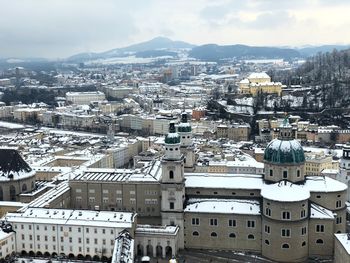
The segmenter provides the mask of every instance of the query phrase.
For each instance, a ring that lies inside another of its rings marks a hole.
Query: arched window
[[[254,235],[250,234],[248,235],[248,239],[255,239]]]
[[[169,172],[169,178],[172,179],[174,178],[174,173],[171,169]]]
[[[282,248],[285,249],[289,249],[290,248],[289,244],[285,243],[283,245],[282,243]]]
[[[269,239],[268,241],[266,238],[265,243],[265,244],[270,245]]]
[[[211,235],[211,237],[217,237],[217,233],[216,232],[212,232]]]
[[[317,239],[316,242],[318,244],[323,244],[324,243],[322,239]]]
[[[199,236],[199,232],[197,231],[195,231],[191,234],[194,236]]]
[[[300,177],[300,170],[297,170],[297,177]]]
[[[306,246],[306,242],[304,240],[302,243],[302,247],[305,246]]]
[[[11,201],[15,201],[16,199],[16,190],[14,186],[12,184],[10,187],[10,199]]]
[[[235,238],[236,237],[235,233],[230,233],[229,236],[231,238]]]

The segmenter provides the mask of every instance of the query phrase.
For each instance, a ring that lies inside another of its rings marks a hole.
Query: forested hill
[[[313,89],[310,91],[320,97],[323,103],[322,108],[343,107],[349,107],[350,103],[350,49],[339,51],[335,50],[331,52],[321,53],[307,59],[307,61],[296,69],[291,71],[270,71],[269,73],[274,81],[280,81],[284,84],[289,85],[298,85],[300,84],[304,87],[310,87]]]
[[[295,70],[291,71],[271,71],[270,73],[274,79],[278,80],[288,85],[296,85],[301,84],[320,85],[331,84],[335,82],[347,83],[348,85],[350,82],[350,49],[339,51],[335,50],[331,52],[323,53],[319,53],[316,55],[308,58],[305,63],[300,66]]]

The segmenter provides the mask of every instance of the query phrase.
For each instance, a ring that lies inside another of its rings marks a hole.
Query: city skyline
[[[109,0],[103,1],[90,0],[86,1],[79,0],[74,2],[65,0],[39,1],[14,1],[2,0],[1,4],[6,10],[0,18],[0,57],[29,57],[62,58],[82,52],[99,52],[132,44],[160,36],[168,37],[174,40],[179,40],[198,45],[210,43],[223,44],[243,44],[259,46],[294,46],[350,43],[350,36],[344,34],[350,22],[350,17],[346,15],[350,5],[349,1],[330,1],[322,0],[289,2],[268,0],[260,1],[217,1],[213,3],[207,0],[166,2],[157,0],[139,1],[135,0],[126,2]]]

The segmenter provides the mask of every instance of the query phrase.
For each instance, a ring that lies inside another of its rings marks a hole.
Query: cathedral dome
[[[281,164],[299,164],[305,162],[305,157],[303,149],[299,142],[296,140],[289,140],[273,139],[267,146],[264,153],[264,161],[267,162]]]

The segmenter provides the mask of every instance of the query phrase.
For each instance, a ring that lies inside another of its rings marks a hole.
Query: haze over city
[[[163,36],[196,44],[214,43],[219,44],[243,44],[261,46],[291,46],[337,44],[350,44],[350,34],[346,34],[350,20],[350,2],[345,0],[312,0],[308,1],[246,0],[217,1],[203,0],[190,1],[184,0],[172,1],[150,0],[141,1],[137,0],[124,1],[114,0],[49,0],[1,0],[2,13],[0,17],[0,57],[29,57],[62,58],[81,52],[100,52],[138,42],[145,41],[158,36]]]
[[[345,0],[93,0],[0,0],[0,263],[227,263],[231,262],[282,263],[350,263],[350,0]]]

